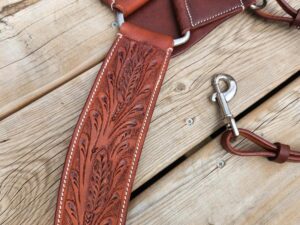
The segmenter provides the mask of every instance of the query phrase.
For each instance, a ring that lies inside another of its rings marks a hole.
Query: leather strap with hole
[[[279,163],[283,163],[287,161],[294,162],[300,162],[300,151],[293,150],[287,145],[278,142],[276,143],[271,143],[263,138],[248,130],[239,128],[239,131],[241,136],[242,136],[265,150],[261,150],[251,149],[253,150],[245,149],[240,149],[232,145],[232,142],[235,138],[233,133],[230,129],[223,133],[221,140],[222,145],[225,150],[233,154],[241,156],[258,156],[265,157],[272,161]]]
[[[59,192],[55,221],[55,225],[105,225],[125,225],[128,203],[140,155],[160,88],[166,71],[173,48],[173,41],[171,37],[143,29],[129,23],[124,23],[121,28],[116,40],[109,52],[96,79],[80,117],[73,135],[68,152],[62,176]]]

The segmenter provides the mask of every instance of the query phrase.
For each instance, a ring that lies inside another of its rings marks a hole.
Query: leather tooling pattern
[[[118,224],[123,205],[123,200],[128,179],[132,175],[129,170],[133,159],[136,155],[136,147],[145,124],[145,116],[151,100],[152,93],[158,81],[167,52],[146,43],[134,41],[123,36],[111,58],[103,72],[101,83],[92,89],[98,89],[92,97],[93,101],[89,108],[75,146],[73,159],[69,159],[71,163],[69,177],[66,187],[67,196],[62,211],[62,224],[82,225],[87,224]],[[57,224],[60,224],[59,214]]]

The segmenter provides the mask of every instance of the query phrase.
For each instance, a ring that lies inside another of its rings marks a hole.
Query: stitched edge
[[[170,47],[167,51],[166,57],[165,57],[162,69],[161,70],[158,80],[155,86],[154,91],[151,98],[150,103],[148,107],[145,119],[144,119],[141,131],[139,134],[138,140],[136,146],[134,154],[134,157],[131,166],[129,174],[129,177],[126,186],[125,194],[121,210],[120,220],[119,221],[119,225],[122,225],[123,221],[124,214],[126,202],[128,195],[129,191],[129,187],[132,180],[132,175],[135,164],[136,163],[137,153],[140,147],[140,144],[148,118],[154,98],[155,98],[156,92],[162,79],[163,73],[164,73],[167,62],[167,60],[169,57],[173,49],[171,48]]]
[[[92,102],[100,84],[101,78],[102,78],[107,67],[115,50],[116,47],[123,36],[122,34],[118,33],[118,38],[103,68],[100,76],[99,77],[93,92],[87,106],[79,125],[78,129],[75,135],[75,139],[74,139],[67,164],[65,176],[64,176],[61,190],[60,194],[61,193],[59,201],[58,212],[57,221],[57,225],[60,225],[61,223],[62,208],[63,200],[65,192],[66,185],[66,181],[69,175],[69,172],[72,159],[75,147],[77,143],[79,134],[81,130]]]
[[[245,8],[243,1],[244,0],[239,0],[240,2],[240,4],[224,11],[216,14],[214,15],[201,20],[195,23],[193,22],[193,18],[188,5],[187,0],[185,0],[185,4],[186,10],[187,10],[191,25],[192,25],[192,27],[196,26],[200,24],[211,20],[217,17],[221,16],[234,10],[238,8],[242,8],[243,11]]]

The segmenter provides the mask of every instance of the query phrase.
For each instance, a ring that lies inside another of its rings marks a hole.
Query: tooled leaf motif
[[[67,224],[78,225],[116,225],[121,208],[122,198],[124,194],[124,188],[130,165],[137,138],[140,131],[147,108],[146,102],[149,102],[153,85],[150,80],[157,76],[161,65],[156,60],[164,57],[165,53],[161,50],[147,44],[137,42],[124,38],[114,54],[110,63],[102,79],[100,88],[95,97],[94,101],[79,137],[79,142],[77,148],[76,155],[71,167],[68,198],[66,202],[65,209],[67,216]]]

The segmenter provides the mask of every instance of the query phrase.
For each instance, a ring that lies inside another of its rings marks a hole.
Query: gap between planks
[[[47,2],[45,1],[27,0],[14,3],[6,8],[5,3],[1,5],[7,15],[0,24],[1,36],[0,51],[1,49],[0,63],[5,69],[0,70],[0,80],[4,81],[5,85],[0,92],[2,98],[0,102],[0,120],[10,115],[55,89],[92,67],[102,60],[104,55],[114,38],[116,31],[110,27],[113,20],[113,15],[109,9],[95,0],[81,1],[63,0]],[[249,27],[251,23],[260,22],[250,31],[254,39],[258,28],[266,31],[271,30],[275,27],[286,27],[251,18],[250,14],[231,19],[225,26],[238,28],[242,37],[244,32],[243,28],[239,29],[239,23]],[[6,74],[15,74],[13,79]],[[35,17],[31,15],[44,15],[41,17]],[[290,32],[290,37],[296,32]],[[244,41],[248,43],[247,38],[244,37]],[[299,4],[295,1],[294,5]],[[277,34],[272,37],[276,38]],[[12,6],[16,7],[14,10]]]
[[[226,130],[225,126],[224,126],[217,130],[208,137],[197,144],[174,162],[158,173],[142,185],[132,192],[131,199],[132,200],[137,197],[141,194],[147,189],[165,176],[170,172],[181,164],[199,151],[221,134]],[[249,114],[258,108],[263,106],[267,102],[275,96],[282,91],[286,89],[286,87],[292,84],[300,75],[300,71],[299,71],[271,91],[245,110],[238,115],[235,116],[236,122],[244,119]]]
[[[178,166],[134,199],[130,204],[127,224],[133,225],[152,224],[196,225],[201,224],[235,224],[252,225],[256,224],[281,225],[299,224],[300,218],[298,211],[300,204],[298,200],[300,196],[299,186],[300,170],[299,164],[295,163],[278,164],[261,157],[241,157],[232,155],[223,150],[220,144],[220,137],[217,137]],[[239,127],[247,128],[272,141],[278,141],[289,144],[295,149],[300,149],[299,136],[299,112],[300,78],[298,78],[238,122]],[[242,148],[250,148],[255,146],[241,139],[235,144]],[[217,163],[222,159],[225,163],[225,167],[218,168]]]

